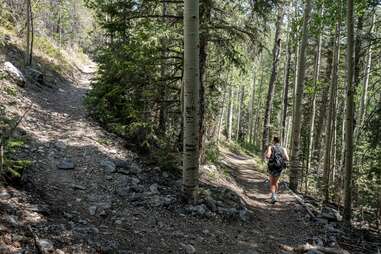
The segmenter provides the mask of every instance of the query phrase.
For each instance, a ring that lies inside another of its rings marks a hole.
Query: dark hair
[[[279,137],[275,136],[273,138],[273,142],[276,143],[280,143],[280,141]]]

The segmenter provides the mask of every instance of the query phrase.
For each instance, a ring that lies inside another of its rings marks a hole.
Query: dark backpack
[[[282,147],[278,145],[272,146],[272,151],[271,156],[268,163],[269,167],[269,169],[274,170],[281,170],[285,167],[285,163],[283,155]]]

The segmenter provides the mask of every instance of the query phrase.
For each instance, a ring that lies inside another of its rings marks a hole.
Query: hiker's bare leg
[[[270,174],[270,189],[271,193],[276,193],[278,190],[278,181],[279,177],[271,176]]]

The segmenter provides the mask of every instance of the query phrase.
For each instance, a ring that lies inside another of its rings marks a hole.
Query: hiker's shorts
[[[268,168],[268,171],[271,176],[275,177],[279,177],[281,174],[283,170],[284,169],[272,169]]]

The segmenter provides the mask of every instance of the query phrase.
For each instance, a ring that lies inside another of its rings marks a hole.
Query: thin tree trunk
[[[345,143],[346,147],[345,158],[345,170],[344,193],[344,209],[343,218],[346,223],[350,224],[351,220],[352,210],[351,212],[352,194],[352,181],[353,159],[353,144],[354,110],[354,88],[353,84],[354,64],[353,56],[354,50],[354,33],[353,10],[353,0],[347,0],[347,56],[347,93],[346,102],[347,108],[345,114],[346,119],[345,124]]]
[[[241,114],[243,102],[244,94],[244,86],[242,85],[239,93],[238,94],[239,101],[238,106],[237,124],[236,140],[239,141],[240,132],[241,126]]]
[[[217,144],[220,141],[222,125],[223,124],[223,120],[225,112],[225,107],[226,109],[225,105],[226,99],[226,89],[224,92],[222,106],[221,111],[219,117],[217,132]]]
[[[199,154],[199,90],[200,83],[199,62],[199,0],[185,0],[184,3],[184,113],[184,130],[183,153],[183,191],[185,199],[189,201],[195,200],[197,197],[198,182]]]
[[[253,142],[253,137],[254,119],[254,112],[255,106],[254,108],[255,103],[256,81],[256,74],[254,69],[253,72],[253,79],[252,88],[251,97],[249,105],[249,143],[252,144]]]
[[[158,130],[161,135],[165,135],[167,126],[166,127],[167,119],[167,101],[166,103],[167,92],[165,79],[166,75],[166,70],[167,66],[166,59],[167,52],[166,45],[166,39],[162,37],[161,44],[162,49],[161,52],[161,58],[162,56],[161,63],[161,81],[160,100],[160,104],[159,123]],[[163,15],[162,21],[164,25],[166,21],[164,17],[168,14],[167,11],[167,3],[163,0],[162,7],[162,17]]]
[[[229,90],[229,100],[227,116],[227,125],[226,129],[227,133],[227,140],[230,141],[231,141],[232,133],[232,129],[233,111],[233,100],[232,87],[230,87]]]
[[[281,119],[281,141],[283,146],[287,145],[286,144],[286,138],[285,140],[286,132],[286,122],[287,118],[288,100],[289,80],[289,75],[291,63],[291,48],[289,44],[290,44],[289,31],[287,36],[286,51],[286,60],[284,70],[283,94],[282,114]]]
[[[33,14],[32,7],[31,3],[29,4],[30,20],[31,32],[30,45],[29,60],[28,64],[31,65],[32,65],[33,55],[34,37],[34,25]]]
[[[336,37],[335,41],[334,56],[332,66],[332,73],[331,75],[332,79],[330,88],[329,111],[327,123],[325,145],[325,150],[323,172],[323,181],[322,188],[324,196],[324,201],[329,203],[329,177],[331,166],[331,149],[333,137],[333,129],[335,128],[334,124],[334,116],[336,109],[337,87],[338,77],[338,73],[340,50],[341,14],[341,9],[339,9],[339,15],[337,15],[337,20],[335,36]]]
[[[277,75],[279,59],[280,55],[281,39],[281,33],[284,11],[283,6],[280,4],[279,6],[276,24],[275,37],[274,45],[272,53],[272,69],[269,84],[265,111],[264,118],[262,148],[263,155],[269,143],[270,128],[272,108],[273,106],[273,101],[275,90],[275,83]]]
[[[299,157],[300,135],[301,131],[302,109],[302,103],[304,87],[305,79],[305,71],[306,59],[305,54],[307,46],[308,40],[308,27],[310,18],[311,8],[312,10],[311,0],[307,0],[305,5],[303,23],[302,39],[300,47],[299,56],[300,59],[298,65],[297,88],[297,95],[295,99],[295,112],[293,121],[292,132],[291,154],[290,173],[290,188],[296,192],[298,188],[300,162]]]
[[[27,65],[29,64],[30,50],[30,36],[31,30],[30,32],[31,25],[30,12],[31,0],[26,0],[26,36],[26,40],[25,57],[25,64]]]
[[[311,167],[311,163],[313,151],[313,141],[315,129],[316,107],[317,88],[318,84],[320,71],[321,55],[321,46],[322,42],[321,31],[318,36],[318,41],[316,54],[315,59],[315,66],[314,71],[313,86],[312,109],[312,113],[310,125],[310,130],[308,154],[306,165],[306,173],[305,188],[307,194],[308,192],[308,175],[310,171]],[[322,16],[322,10],[319,15]]]
[[[362,89],[362,93],[360,105],[360,111],[358,117],[357,123],[358,123],[355,128],[354,137],[355,142],[358,142],[357,141],[361,127],[364,125],[364,121],[367,104],[367,98],[369,82],[372,58],[372,45],[370,44],[368,48],[366,62],[364,73],[364,80]],[[372,18],[371,28],[370,33],[373,33],[374,29],[375,15],[375,13]]]
[[[254,132],[253,130],[254,140],[254,144],[257,146],[259,146],[260,142],[259,138],[260,132],[259,128],[260,124],[260,119],[261,113],[260,115],[260,110],[262,107],[262,100],[263,86],[264,80],[263,82],[264,72],[264,68],[262,67],[260,83],[259,84],[258,95],[257,97],[258,107],[256,107],[255,115]],[[262,61],[261,62],[262,64]]]

